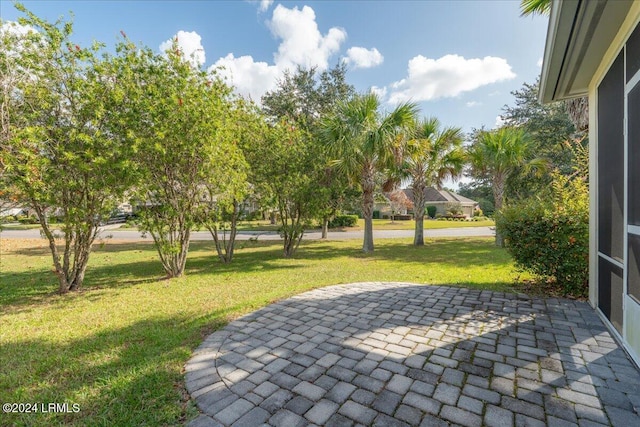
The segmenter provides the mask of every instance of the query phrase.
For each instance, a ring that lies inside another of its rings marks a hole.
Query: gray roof
[[[458,202],[462,204],[471,204],[475,205],[478,202],[472,200],[453,192],[445,190],[439,190],[433,187],[427,187],[425,190],[425,197],[426,203],[433,202]],[[413,200],[413,189],[409,188],[403,190],[409,199]]]

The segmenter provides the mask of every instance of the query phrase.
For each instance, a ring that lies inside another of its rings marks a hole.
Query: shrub
[[[427,215],[431,218],[435,218],[436,216],[437,207],[435,206],[427,206],[426,209]]]
[[[17,219],[20,224],[35,224],[39,223],[39,221],[37,217],[33,216],[19,215],[21,216],[17,216]]]
[[[489,200],[485,199],[479,199],[478,202],[480,208],[483,212],[484,215],[488,216],[492,216],[495,210],[493,202]]]
[[[589,218],[588,189],[587,185],[582,179],[571,179],[556,172],[552,176],[552,185],[545,193],[534,199],[526,200],[502,209],[496,216],[496,228],[504,236],[506,245],[518,266],[544,278],[555,280],[565,293],[584,297],[588,292],[588,222]]]
[[[380,219],[380,211],[378,210],[374,210],[373,213],[372,218],[375,219]]]
[[[338,215],[328,223],[330,228],[345,227],[352,227],[356,225],[358,219],[358,215]]]
[[[460,203],[458,202],[448,202],[446,205],[446,209],[447,215],[451,215],[453,216],[462,214],[462,207]]]

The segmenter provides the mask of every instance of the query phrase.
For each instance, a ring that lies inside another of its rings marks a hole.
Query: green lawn
[[[448,228],[469,227],[492,226],[496,225],[493,220],[480,221],[446,221],[424,220],[424,229],[435,229]],[[403,221],[398,220],[394,221],[387,219],[373,219],[373,226],[374,230],[402,230],[409,229],[413,230],[415,227],[415,221],[411,220]],[[253,221],[249,222],[243,222],[238,227],[243,230],[270,231],[276,231],[279,226],[269,224],[269,221]],[[340,228],[339,230],[357,231],[364,229],[364,219],[359,219],[357,225],[354,227]]]
[[[418,283],[458,285],[481,289],[511,290],[518,278],[507,251],[493,246],[493,239],[430,239],[424,247],[417,248],[410,245],[411,239],[389,239],[377,241],[375,254],[361,254],[359,240],[324,242],[303,242],[296,257],[283,260],[280,242],[240,242],[234,264],[223,265],[212,255],[212,242],[197,242],[192,245],[185,278],[162,280],[163,272],[151,244],[109,242],[93,251],[84,291],[65,296],[55,295],[56,283],[50,269],[50,255],[43,239],[21,242],[0,238],[0,402],[37,402],[78,403],[80,413],[3,415],[1,425],[76,425],[80,426],[175,425],[193,417],[196,412],[185,395],[182,369],[192,352],[208,334],[222,326],[231,319],[277,300],[320,286],[362,281],[405,281]]]
[[[431,229],[453,228],[468,227],[478,227],[495,226],[494,220],[476,221],[446,221],[424,220],[424,230]],[[374,230],[413,230],[415,227],[415,221],[411,220],[403,221],[398,220],[394,221],[387,219],[373,219],[373,226]],[[247,221],[241,222],[238,226],[238,230],[249,231],[277,231],[280,225],[273,225],[267,220],[262,220],[258,221]],[[359,219],[357,225],[353,227],[346,227],[333,230],[360,231],[364,229],[364,219]],[[120,228],[113,230],[137,230],[124,224]],[[319,227],[314,230],[319,232]]]
[[[494,220],[476,221],[448,221],[424,220],[424,230],[433,229],[453,228],[470,227],[491,227],[495,226]],[[373,226],[374,230],[415,230],[415,220],[400,221],[398,220],[392,222],[390,219],[373,219]],[[345,230],[364,230],[364,220],[359,218],[357,227],[347,228]]]
[[[36,229],[40,228],[40,224],[24,224],[14,223],[10,223],[8,224],[0,224],[0,230],[23,230]]]

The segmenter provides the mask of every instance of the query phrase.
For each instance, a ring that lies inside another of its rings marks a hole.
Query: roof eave
[[[540,85],[539,100],[544,103],[587,95],[590,81],[607,49],[615,37],[633,2],[632,0],[607,1],[603,0],[561,0],[552,2],[545,48]]]

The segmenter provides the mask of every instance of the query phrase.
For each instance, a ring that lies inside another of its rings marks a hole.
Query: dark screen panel
[[[624,59],[622,52],[616,59],[598,88],[598,204],[598,250],[608,256],[622,260],[623,256],[623,240],[624,226],[623,222],[624,196]]]
[[[627,82],[631,79],[640,68],[640,25],[637,25],[626,44],[627,59],[626,57],[626,68]]]
[[[628,293],[640,302],[640,236],[629,234],[628,237],[628,247],[629,245],[628,254]]]
[[[640,85],[637,85],[628,95],[628,218],[629,224],[636,225],[640,225]]]
[[[622,307],[623,277],[623,272],[621,268],[613,264],[599,256],[598,274],[599,278],[598,283],[598,306],[602,312],[618,331],[622,331],[623,312]]]

